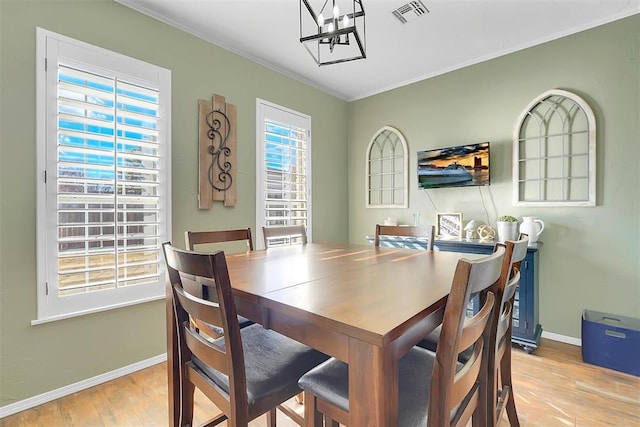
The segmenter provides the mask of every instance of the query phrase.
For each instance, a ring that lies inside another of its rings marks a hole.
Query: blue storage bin
[[[582,357],[585,362],[605,367],[633,375],[640,376],[640,320],[628,317],[588,310],[584,310],[582,318]]]

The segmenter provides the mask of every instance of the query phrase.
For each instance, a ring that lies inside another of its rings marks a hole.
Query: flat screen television
[[[449,187],[482,186],[490,184],[489,149],[489,141],[480,143],[419,151],[417,155],[417,169],[418,187],[422,189]]]

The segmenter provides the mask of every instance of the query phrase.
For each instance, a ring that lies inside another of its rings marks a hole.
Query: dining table
[[[384,247],[336,242],[315,242],[304,245],[283,246],[237,254],[227,254],[226,259],[237,311],[240,315],[345,362],[349,364],[349,418],[351,426],[363,427],[367,426],[390,427],[397,425],[398,413],[398,360],[413,346],[440,324],[458,260],[462,257],[473,259],[480,255]],[[173,314],[172,292],[167,290],[167,331],[169,390],[169,415],[173,426],[179,425],[179,369],[176,326]]]

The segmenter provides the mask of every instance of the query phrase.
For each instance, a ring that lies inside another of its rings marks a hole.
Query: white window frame
[[[161,243],[170,239],[171,227],[171,172],[170,165],[171,143],[171,71],[43,29],[36,28],[36,67],[37,175],[37,318],[31,324],[37,324],[165,298],[165,269],[161,249]],[[159,173],[158,184],[160,198],[158,216],[158,279],[152,282],[63,296],[58,295],[58,217],[57,184],[58,139],[58,64],[78,68],[111,78],[117,78],[128,83],[157,89],[159,96],[158,115]]]
[[[307,173],[306,177],[307,207],[307,221],[306,225],[308,242],[312,242],[312,194],[311,149],[312,145],[311,136],[311,120],[310,116],[270,102],[256,98],[256,105],[256,226],[256,249],[264,249],[262,227],[266,224],[264,190],[264,185],[266,181],[265,158],[265,119],[295,127],[306,129],[307,136],[306,145],[306,164],[305,169]]]

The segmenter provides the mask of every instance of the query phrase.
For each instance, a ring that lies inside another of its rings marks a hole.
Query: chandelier
[[[300,41],[314,59],[319,66],[333,64],[366,58],[366,47],[365,14],[361,0],[325,0],[321,8],[316,12],[310,3],[315,0],[300,0]]]

